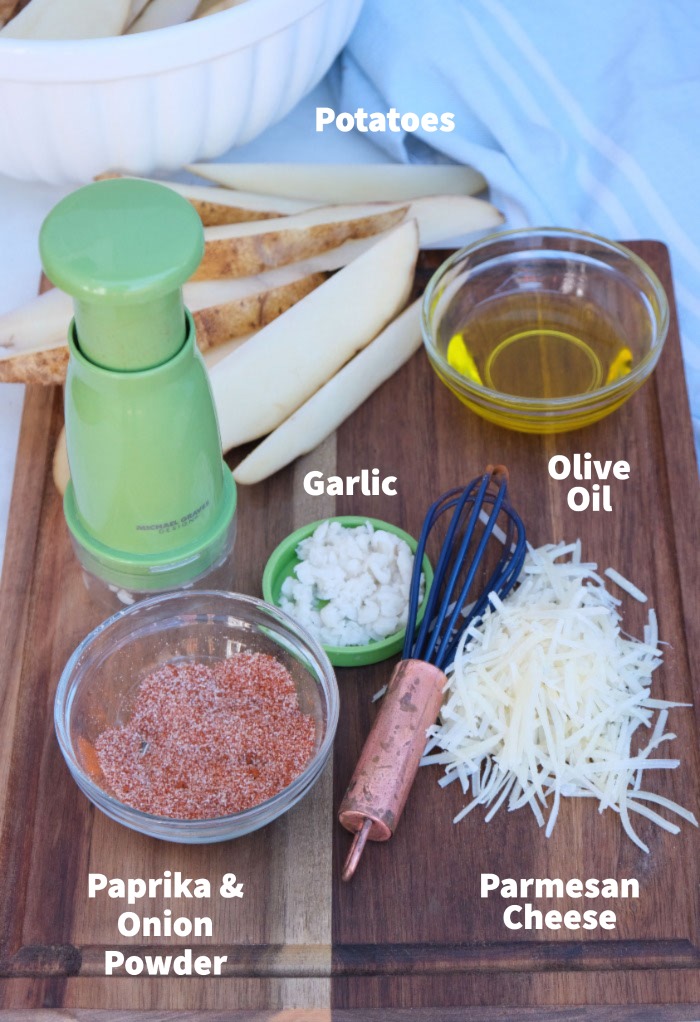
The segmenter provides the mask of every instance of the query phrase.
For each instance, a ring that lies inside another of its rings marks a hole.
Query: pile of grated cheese
[[[388,637],[406,626],[414,555],[405,540],[383,529],[376,529],[368,522],[356,527],[346,527],[336,521],[328,520],[321,523],[311,536],[299,543],[294,577],[287,577],[282,586],[279,605],[317,637],[322,644],[336,647],[359,646]]]
[[[421,764],[444,764],[443,787],[456,779],[471,799],[454,820],[455,824],[477,805],[488,806],[487,823],[504,803],[510,811],[529,805],[540,826],[546,825],[546,837],[552,834],[562,797],[597,798],[600,813],[608,807],[619,813],[624,832],[646,853],[649,849],[632,827],[631,814],[641,815],[673,834],[680,829],[650,806],[659,806],[698,826],[694,815],[676,803],[642,787],[644,771],[675,769],[681,761],[651,755],[676,736],[666,730],[669,708],[689,705],[650,697],[652,673],[662,662],[655,613],[651,609],[642,642],[621,632],[620,602],[607,591],[594,563],[582,563],[580,543],[529,547],[518,588],[503,602],[494,593],[484,619],[466,629],[452,665],[447,670],[448,684],[439,722],[428,731],[429,741]],[[632,737],[640,726],[648,730],[646,745],[632,753]],[[615,571],[614,580],[638,600],[647,597]]]

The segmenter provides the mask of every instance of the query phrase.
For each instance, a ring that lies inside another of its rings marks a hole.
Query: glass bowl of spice
[[[147,835],[179,843],[206,843],[237,838],[268,824],[303,799],[319,777],[329,757],[337,725],[339,704],[337,683],[330,662],[318,643],[284,612],[253,597],[217,591],[190,591],[165,594],[139,603],[115,614],[86,637],[67,662],[57,689],[54,714],[58,742],[72,776],[85,795],[111,819]]]

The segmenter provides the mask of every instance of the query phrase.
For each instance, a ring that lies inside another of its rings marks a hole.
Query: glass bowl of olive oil
[[[538,228],[504,232],[489,236],[455,253],[435,272],[426,289],[422,309],[422,331],[427,354],[438,376],[464,404],[481,416],[504,427],[531,433],[554,433],[579,428],[603,418],[627,400],[653,372],[668,332],[669,304],[661,282],[643,260],[623,246],[588,233],[554,228]]]

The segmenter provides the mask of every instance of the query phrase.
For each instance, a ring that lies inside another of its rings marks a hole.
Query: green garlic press
[[[125,178],[101,181],[79,189],[62,200],[46,218],[40,233],[40,253],[48,279],[73,297],[75,314],[67,336],[70,354],[65,391],[66,440],[71,479],[64,497],[65,518],[79,558],[86,572],[128,603],[139,596],[206,582],[230,557],[235,533],[236,487],[222,457],[218,423],[205,365],[196,345],[193,319],[184,306],[181,287],[201,261],[204,248],[203,228],[193,206],[171,190],[153,182]]]

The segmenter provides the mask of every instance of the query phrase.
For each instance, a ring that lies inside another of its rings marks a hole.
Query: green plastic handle
[[[181,288],[200,263],[204,249],[203,226],[194,208],[169,188],[150,181],[124,178],[101,181],[81,188],[64,198],[47,217],[40,232],[40,253],[48,279],[74,298],[77,341],[84,356],[99,367],[121,371],[147,370],[168,361],[185,342],[186,326]]]

